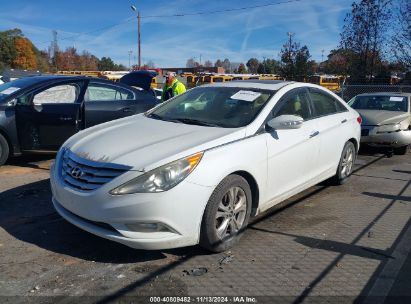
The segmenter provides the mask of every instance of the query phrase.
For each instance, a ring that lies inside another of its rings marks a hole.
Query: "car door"
[[[105,122],[144,112],[151,108],[157,104],[156,98],[151,94],[145,91],[139,91],[130,89],[119,85],[94,80],[89,82],[84,97],[85,125],[86,128]]]
[[[59,81],[56,83],[46,85],[39,88],[33,89],[17,98],[17,102],[15,107],[16,115],[16,125],[20,143],[22,150],[36,150],[57,151],[64,141],[80,129],[82,117],[81,112],[81,106],[79,101],[84,93],[84,81],[80,80],[70,81]]]
[[[268,167],[267,182],[268,196],[271,201],[275,200],[279,202],[291,193],[302,186],[310,180],[313,176],[312,172],[317,164],[319,152],[317,125],[316,121],[312,119],[312,115],[307,91],[303,88],[292,90],[284,95],[273,109],[272,117],[276,117],[282,115],[296,115],[302,117],[304,121],[301,127],[297,129],[277,130],[271,130],[266,134],[267,140],[267,163]]]
[[[348,123],[348,109],[330,94],[324,91],[314,88],[309,88],[309,94],[314,112],[315,119],[318,123],[318,126],[320,150],[319,162],[316,170],[318,175],[325,174],[332,171],[337,167],[345,142],[352,132],[350,129],[350,124]]]

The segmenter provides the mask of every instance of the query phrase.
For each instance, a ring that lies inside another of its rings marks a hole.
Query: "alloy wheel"
[[[345,152],[342,160],[341,167],[341,178],[345,178],[349,176],[351,173],[354,161],[354,151],[352,147],[350,146]]]
[[[218,206],[216,217],[216,229],[217,235],[219,239],[224,239],[230,236],[236,234],[240,230],[244,223],[246,217],[247,207],[247,197],[243,189],[239,187],[231,187],[223,196]]]

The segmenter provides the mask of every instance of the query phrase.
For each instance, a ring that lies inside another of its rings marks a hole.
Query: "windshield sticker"
[[[391,96],[390,99],[390,101],[403,101],[403,97],[399,97]]]
[[[10,87],[0,92],[0,94],[9,95],[21,89],[17,87]]]
[[[241,90],[239,91],[230,97],[232,99],[247,101],[252,102],[258,98],[260,95],[261,97],[261,93],[257,92]]]

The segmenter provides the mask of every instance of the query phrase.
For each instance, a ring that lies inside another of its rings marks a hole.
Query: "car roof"
[[[223,87],[235,87],[252,88],[261,89],[274,90],[276,91],[287,85],[291,84],[296,82],[287,81],[275,80],[237,80],[239,81],[219,82],[221,83],[207,84],[202,86]]]
[[[356,95],[358,96],[378,96],[395,95],[399,96],[410,97],[411,95],[411,93],[401,92],[374,92],[372,93],[364,93]]]

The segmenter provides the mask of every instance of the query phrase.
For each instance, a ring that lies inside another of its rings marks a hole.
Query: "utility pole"
[[[263,56],[263,66],[264,74],[266,74],[266,58],[267,57]]]
[[[140,20],[141,18],[139,10],[138,12],[136,6],[132,5],[131,4],[131,9],[135,12],[137,12],[138,26],[138,69],[142,68],[141,67],[141,30],[140,32],[141,24]]]
[[[322,62],[324,62],[324,51],[326,50],[323,49],[321,50],[322,54]]]
[[[139,71],[141,68],[141,40],[140,23],[140,12],[138,12],[138,65]]]
[[[291,54],[292,42],[292,38],[294,35],[295,34],[291,32],[287,32],[287,34],[289,38],[289,60],[291,63]]]
[[[132,50],[130,50],[128,51],[129,59],[129,70],[131,70],[131,60]]]
[[[291,53],[292,47],[292,38],[294,35],[295,34],[291,32],[287,32],[287,34],[289,38],[289,45],[288,54],[289,64],[288,62],[289,67],[287,69],[289,70],[289,74],[287,78],[292,78],[290,79],[294,80],[294,74],[295,73],[294,69],[295,69],[293,60],[292,59],[292,51]]]

